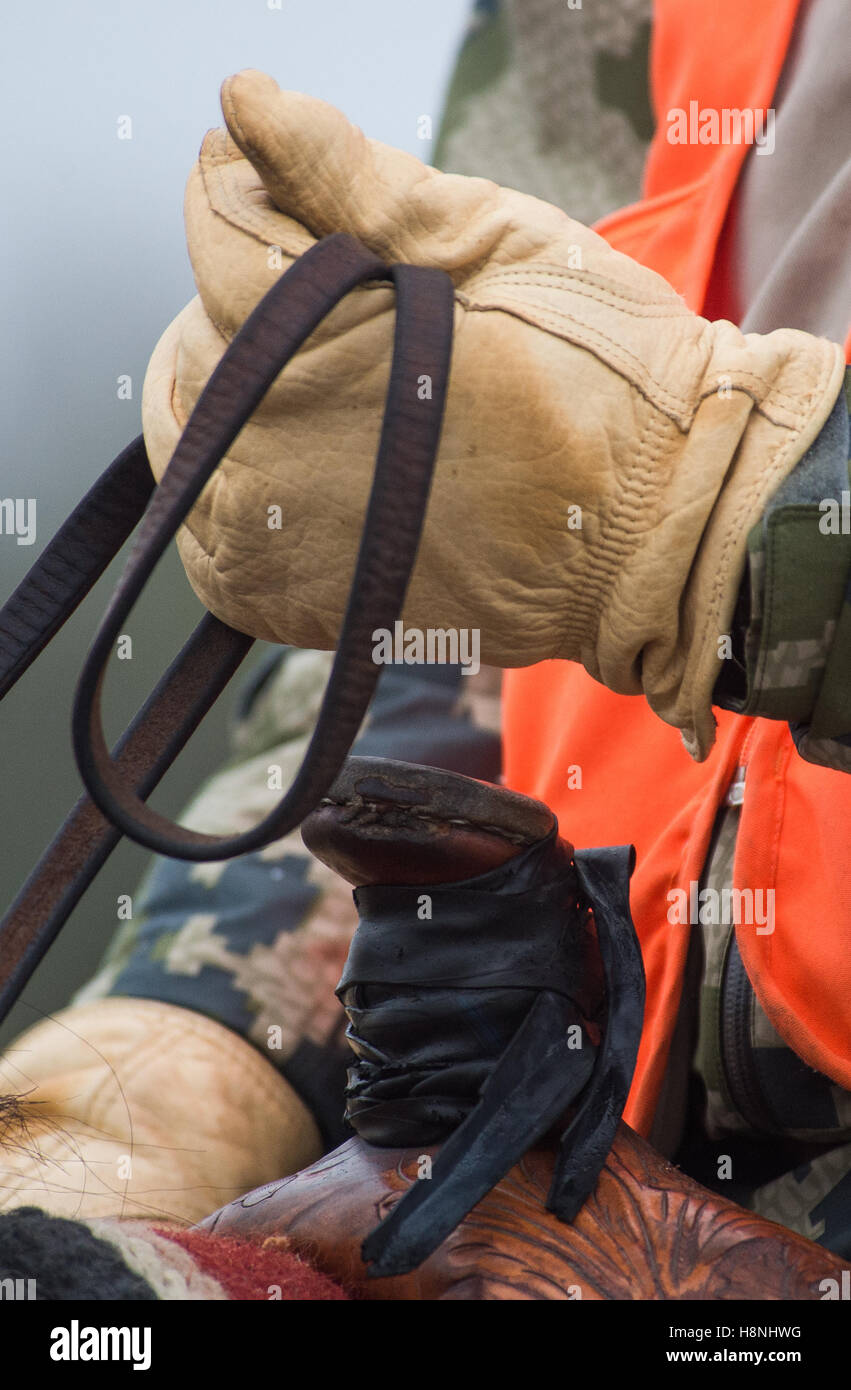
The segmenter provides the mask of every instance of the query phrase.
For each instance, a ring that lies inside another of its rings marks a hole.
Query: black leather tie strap
[[[141,435],[112,462],[56,533],[0,612],[0,700],[5,696],[78,606],[120,550],[143,513],[155,485]]]
[[[589,943],[581,928],[577,881],[567,848],[552,834],[494,871],[458,886],[421,888],[373,885],[354,891],[359,921],[337,992],[350,1020],[346,1036],[359,1061],[349,1074],[346,1117],[366,1142],[385,1147],[407,1143],[432,1144],[448,1138],[474,1109],[477,1097],[541,992],[552,992],[572,1005],[578,982],[585,981]],[[586,1038],[582,1048],[562,1058],[565,1073],[593,1048]],[[421,894],[429,895],[431,918],[420,922],[416,905]]]
[[[593,906],[609,1001],[608,1016],[602,1045],[582,1107],[564,1133],[546,1206],[567,1223],[574,1219],[589,1194],[588,1174],[600,1172],[613,1143],[633,1079],[642,1029],[645,998],[645,976],[640,946],[629,915],[629,881],[635,862],[634,846],[601,848],[576,852],[575,862],[582,890]]]
[[[349,1076],[347,1117],[363,1139],[379,1146],[406,1147],[436,1143],[448,1135],[433,1164],[430,1181],[415,1184],[363,1244],[362,1253],[375,1277],[405,1274],[418,1266],[525,1153],[578,1105],[562,1144],[548,1205],[560,1215],[574,1202],[578,1210],[595,1185],[625,1104],[642,1027],[644,989],[641,956],[629,913],[628,881],[634,855],[630,847],[601,852],[609,858],[601,867],[594,850],[574,858],[555,832],[492,873],[446,887],[363,887],[354,894],[361,918],[338,991],[350,1020],[348,1036],[358,1059]],[[583,1023],[592,1001],[580,997],[594,971],[589,957],[600,951],[607,998],[601,1048]],[[416,906],[424,893],[431,898],[431,919],[420,922]],[[598,1147],[587,1141],[598,1125],[605,1131]]]
[[[337,776],[365,715],[381,669],[372,660],[373,632],[398,620],[417,554],[439,441],[448,380],[455,294],[450,277],[440,270],[402,266],[388,267],[343,233],[317,243],[288,270],[261,301],[228,348],[201,395],[143,521],[134,550],[91,649],[78,686],[73,723],[74,746],[81,774],[91,797],[109,819],[133,839],[162,854],[192,860],[221,860],[260,848],[294,829],[316,805]],[[311,741],[295,780],[275,811],[250,831],[233,837],[209,836],[180,827],[145,805],[110,759],[101,727],[100,696],[106,663],[128,615],[154,567],[222,457],[286,363],[343,295],[364,280],[392,279],[397,293],[394,350],[383,425],[364,528],[336,655]],[[424,374],[431,378],[430,398],[423,400],[417,386]]]

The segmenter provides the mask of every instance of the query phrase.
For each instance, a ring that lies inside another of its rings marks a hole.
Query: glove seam
[[[477,277],[475,291],[496,284],[536,285],[548,289],[547,280],[557,280],[571,292],[606,303],[633,317],[646,318],[648,309],[657,308],[661,311],[658,317],[694,319],[694,315],[682,301],[669,302],[661,298],[643,299],[619,287],[618,282],[592,271],[584,271],[581,276],[555,266],[551,269],[536,266],[534,270],[499,270]],[[600,296],[591,293],[589,287],[601,290]],[[476,293],[467,285],[463,293]],[[636,309],[624,308],[623,305],[637,305]]]
[[[555,333],[559,338],[591,353],[605,366],[614,370],[658,411],[671,419],[683,435],[688,434],[702,401],[716,394],[717,385],[703,390],[692,404],[668,391],[634,354],[599,329],[581,322],[577,333],[577,319],[557,308],[537,306],[532,310],[522,303],[486,304],[472,302],[462,291],[456,296],[470,312],[503,312],[531,327]],[[773,425],[791,431],[802,427],[801,416],[806,413],[811,397],[789,397],[782,389],[768,388],[765,378],[746,372],[738,372],[736,381],[730,383],[730,390],[751,398],[757,411]],[[779,418],[770,408],[775,405],[782,411],[785,407],[797,417],[793,420]],[[747,388],[748,384],[762,388],[762,396]]]

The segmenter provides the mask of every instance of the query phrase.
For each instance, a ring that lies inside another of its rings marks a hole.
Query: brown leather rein
[[[224,860],[262,847],[294,830],[322,799],[339,773],[368,709],[381,670],[372,657],[374,629],[391,627],[400,616],[423,529],[443,418],[451,355],[454,300],[452,280],[441,270],[384,263],[352,238],[339,233],[318,242],[276,282],[233,338],[200,397],[166,470],[156,489],[141,437],[119,455],[72,513],[0,612],[0,699],[10,690],[81,602],[142,518],[131,553],[86,660],[75,697],[72,729],[75,754],[88,794],[80,798],[0,923],[0,1022],[5,1017],[61,927],[123,834],[162,855],[197,861]],[[221,460],[278,375],[321,321],[349,291],[369,280],[391,281],[397,293],[392,365],[370,497],[337,650],[312,738],[292,785],[273,812],[246,834],[219,837],[192,832],[144,804],[251,648],[253,639],[207,614],[110,754],[102,730],[100,701],[107,660],[150,574]],[[423,375],[431,379],[430,394],[417,390]]]

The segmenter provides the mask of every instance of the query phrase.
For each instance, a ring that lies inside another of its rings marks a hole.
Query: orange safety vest
[[[747,765],[747,782],[733,868],[735,889],[774,890],[774,932],[759,934],[755,924],[735,927],[741,956],[760,1003],[779,1034],[808,1064],[851,1089],[851,776],[808,764],[797,754],[786,724],[717,711],[717,742],[709,758],[699,766],[688,757],[678,733],[653,715],[643,698],[613,695],[573,663],[554,661],[506,674],[503,692],[506,785],[546,801],[558,815],[563,834],[578,847],[630,842],[638,849],[630,896],[647,975],[647,1002],[642,1042],[625,1118],[644,1135],[649,1132],[664,1075],[679,1002],[690,927],[668,922],[671,890],[686,891],[701,878],[717,813],[738,765]],[[604,219],[596,229],[616,248],[663,275],[698,313],[705,301],[716,250],[747,145],[671,144],[666,139],[668,110],[688,107],[764,111],[771,105],[801,0],[712,0],[712,4],[656,0],[650,73],[658,129],[649,151],[643,200]]]

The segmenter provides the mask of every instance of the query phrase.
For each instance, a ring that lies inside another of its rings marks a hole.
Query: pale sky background
[[[4,138],[0,236],[2,428],[0,497],[37,498],[37,542],[27,548],[0,534],[0,601],[4,601],[76,501],[116,453],[140,431],[139,400],[146,363],[159,334],[195,292],[184,242],[182,207],[185,181],[207,128],[222,124],[217,94],[223,77],[249,66],[269,72],[282,86],[311,93],[337,105],[369,135],[429,160],[430,147],[417,138],[417,119],[424,113],[437,117],[472,0],[283,0],[279,11],[260,0],[35,0],[4,11],[4,79],[0,93]],[[0,712],[0,897],[4,909],[79,792],[69,736],[72,691],[87,646],[115,578],[115,566],[56,642],[5,701]],[[72,988],[86,979],[116,927],[115,897],[134,890],[149,856],[126,844],[114,856],[29,988],[0,1039],[64,1002]],[[173,556],[159,567],[152,592],[133,614],[134,660],[112,678],[110,732],[126,722],[199,617],[198,607]],[[173,815],[216,762],[226,710],[211,715],[156,802]],[[115,378],[126,372],[133,378],[133,401],[118,401]],[[132,117],[133,140],[117,139],[117,120]]]

